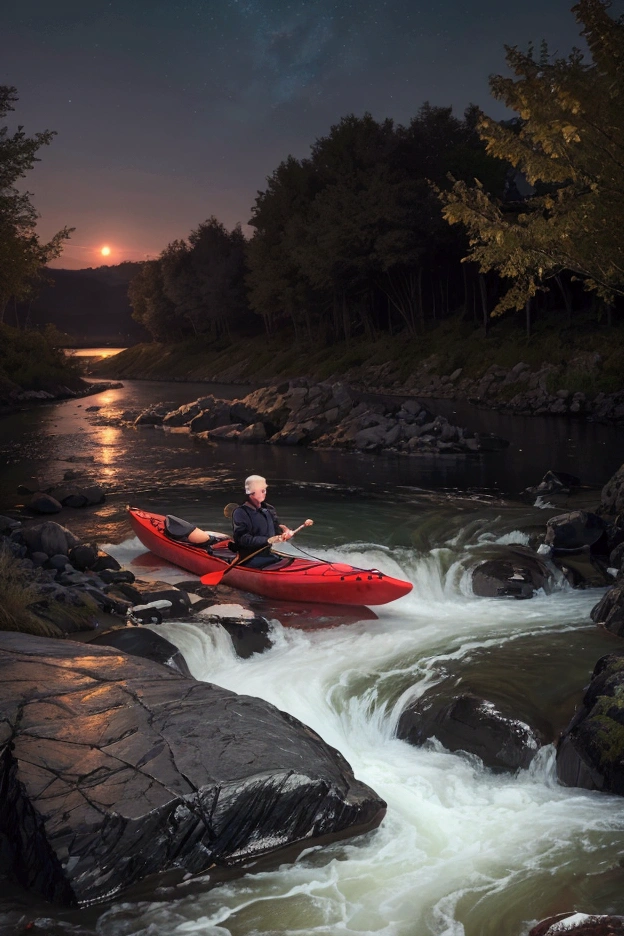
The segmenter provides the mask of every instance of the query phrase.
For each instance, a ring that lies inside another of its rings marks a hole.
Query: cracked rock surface
[[[303,847],[375,828],[384,816],[385,804],[370,788],[355,779],[346,759],[305,725],[266,702],[176,674],[155,662],[126,655],[116,649],[9,633],[0,634],[0,831],[12,852],[13,874],[19,883],[46,898],[66,904],[88,905],[113,895],[150,874],[177,869],[196,874],[214,865],[232,866],[298,843]]]

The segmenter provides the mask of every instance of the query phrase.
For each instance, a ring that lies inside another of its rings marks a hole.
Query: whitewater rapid
[[[98,920],[98,936],[147,936],[156,933],[214,936],[357,934],[404,936],[523,936],[538,919],[560,910],[596,911],[591,885],[583,901],[578,882],[594,879],[597,887],[617,871],[624,833],[624,802],[619,798],[562,787],[556,782],[553,744],[544,747],[530,768],[513,775],[492,774],[474,757],[446,752],[436,741],[417,749],[394,737],[398,718],[407,703],[444,678],[450,666],[467,665],[480,653],[513,653],[527,637],[543,642],[547,654],[549,641],[572,642],[587,631],[596,592],[575,592],[563,583],[550,595],[540,594],[528,602],[478,599],[471,595],[465,553],[452,542],[425,554],[404,548],[390,549],[359,543],[316,554],[366,567],[375,566],[414,583],[411,595],[376,610],[378,619],[315,631],[287,628],[273,620],[271,650],[244,660],[236,656],[226,632],[213,624],[168,622],[155,629],[181,649],[195,678],[264,699],[310,726],[346,757],[357,775],[388,802],[387,816],[377,831],[329,847],[307,850],[297,861],[203,890],[196,880],[153,902],[115,904]],[[115,548],[126,563],[141,547],[133,539]],[[473,552],[498,537],[481,533],[471,538]],[[522,533],[507,533],[497,538],[506,542],[527,542]]]

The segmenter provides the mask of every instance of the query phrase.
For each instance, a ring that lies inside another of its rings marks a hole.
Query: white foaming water
[[[599,874],[617,863],[624,827],[624,802],[618,798],[560,787],[555,780],[553,746],[543,749],[530,768],[515,775],[493,775],[476,758],[448,753],[436,742],[417,749],[393,736],[401,709],[439,677],[433,672],[447,661],[466,659],[475,649],[500,646],[528,634],[561,633],[585,626],[597,593],[565,590],[519,602],[473,598],[465,587],[465,570],[452,551],[439,548],[424,558],[408,550],[391,551],[359,543],[357,548],[325,551],[324,556],[367,567],[376,566],[415,583],[411,595],[376,610],[380,619],[316,632],[287,629],[275,622],[273,649],[244,661],[236,657],[222,628],[170,622],[157,630],[181,648],[194,676],[242,693],[260,697],[304,721],[346,757],[357,775],[388,802],[388,812],[379,830],[326,848],[309,850],[294,862],[198,893],[185,894],[183,886],[163,902],[115,905],[98,921],[98,936],[150,936],[155,933],[213,936],[364,934],[395,936],[522,936],[537,919],[550,913],[557,895],[567,893],[579,875]]]

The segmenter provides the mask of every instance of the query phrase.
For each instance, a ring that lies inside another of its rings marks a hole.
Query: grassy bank
[[[555,316],[538,321],[529,339],[520,323],[510,318],[495,322],[488,335],[457,315],[416,338],[383,335],[373,341],[355,340],[326,347],[294,344],[290,336],[247,338],[230,345],[198,339],[177,345],[141,344],[96,364],[91,371],[97,377],[260,383],[282,378],[308,376],[320,379],[339,377],[388,387],[408,381],[421,373],[447,375],[461,367],[465,377],[478,378],[493,364],[509,369],[521,361],[536,370],[546,362],[559,366],[561,371],[552,377],[552,392],[562,387],[592,395],[601,391],[612,392],[624,388],[624,321],[609,327],[590,313],[576,316],[569,326]]]

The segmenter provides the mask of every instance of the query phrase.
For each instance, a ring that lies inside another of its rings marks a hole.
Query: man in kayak
[[[275,508],[266,502],[267,484],[266,479],[258,475],[250,475],[245,482],[246,501],[234,510],[232,515],[233,531],[233,538],[240,562],[244,561],[245,566],[253,568],[264,568],[280,560],[281,557],[271,554],[271,545],[289,540],[293,535],[293,531],[279,521]],[[259,553],[247,561],[243,560],[254,553]]]

